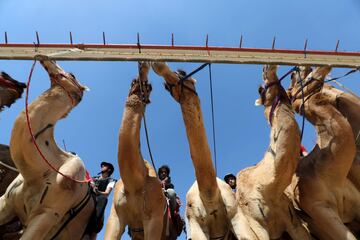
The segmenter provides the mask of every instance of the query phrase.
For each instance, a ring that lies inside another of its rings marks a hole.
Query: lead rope
[[[302,82],[301,75],[299,69],[300,68],[296,68],[295,70],[297,73],[298,74],[301,88],[302,100],[301,111],[303,115],[302,121],[302,125],[300,139],[300,143],[302,142],[303,136],[305,125],[305,108],[304,103],[305,105],[304,92],[304,87]]]
[[[212,75],[212,71],[211,64],[209,64],[209,78],[210,88],[211,106],[212,121],[212,125],[213,143],[214,157],[215,163],[215,172],[217,176],[217,158],[216,143],[216,139],[215,124],[214,103],[213,92]]]
[[[151,162],[157,177],[157,169],[154,162],[152,153],[150,145],[148,130],[147,126],[146,117],[146,113],[145,115],[146,109],[146,104],[144,100],[144,94],[140,77],[140,70],[141,72],[140,66],[140,62],[138,65],[138,76],[139,74],[138,80],[140,88],[141,96],[142,94],[141,100],[144,106],[143,119],[145,133],[147,145],[148,150]]]
[[[34,144],[34,145],[41,157],[50,168],[65,178],[78,183],[87,183],[91,181],[91,179],[80,180],[74,179],[73,178],[62,173],[57,169],[49,162],[41,151],[39,147],[33,134],[33,133],[30,121],[28,107],[28,101],[30,85],[32,76],[37,60],[35,59],[33,63],[29,74],[26,91],[25,105],[25,109],[27,124],[31,139]]]

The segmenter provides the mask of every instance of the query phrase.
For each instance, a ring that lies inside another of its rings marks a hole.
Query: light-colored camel
[[[302,100],[299,81],[303,81],[305,101],[304,108],[306,119],[313,124],[317,132],[318,136],[317,144],[313,150],[305,157],[300,161],[292,182],[291,187],[292,195],[296,203],[306,214],[302,215],[309,225],[311,232],[321,239],[337,239],[356,240],[355,236],[344,224],[359,220],[360,208],[360,195],[353,183],[347,178],[350,169],[355,155],[355,143],[353,133],[350,124],[342,114],[332,105],[331,100],[327,95],[321,92],[321,88],[325,78],[332,68],[326,66],[317,68],[311,72],[305,67],[301,67],[301,80],[297,74],[293,74],[291,90],[291,95],[294,101],[293,106],[297,112],[301,112]]]
[[[286,231],[293,239],[310,239],[310,235],[295,212],[291,202],[283,192],[290,183],[300,157],[300,132],[289,100],[285,91],[281,85],[276,74],[277,66],[273,65],[265,65],[263,71],[264,87],[259,87],[260,98],[256,101],[256,105],[264,105],[265,109],[265,116],[271,126],[270,141],[269,147],[262,160],[256,165],[240,171],[237,176],[237,190],[236,197],[239,204],[249,218],[253,229],[259,239],[280,239]]]
[[[237,239],[255,239],[246,219],[236,203],[234,194],[229,186],[223,181],[217,178],[213,164],[205,130],[199,98],[195,91],[195,80],[191,78],[185,81],[183,86],[179,80],[187,74],[182,71],[172,72],[166,63],[159,62],[152,65],[155,72],[164,78],[166,87],[176,101],[180,103],[189,143],[191,156],[194,166],[197,181],[193,184],[187,193],[186,200],[187,235],[188,239],[198,240],[207,239],[233,239],[235,234]]]
[[[0,225],[6,223],[17,215],[24,226],[24,231],[21,239],[25,240],[42,239],[51,239],[56,236],[56,239],[81,239],[94,208],[94,203],[90,198],[88,183],[77,183],[62,176],[51,169],[40,156],[34,146],[27,127],[25,110],[17,118],[14,124],[10,144],[11,157],[21,174],[11,183],[6,192],[0,199]],[[51,81],[51,87],[29,105],[29,117],[36,140],[43,154],[52,165],[62,173],[75,179],[81,180],[85,179],[85,166],[79,157],[63,151],[58,147],[54,139],[54,128],[57,121],[67,115],[81,100],[85,88],[77,81],[73,75],[65,72],[55,62],[42,57],[41,63],[48,73]],[[66,221],[77,211],[80,212],[62,229]]]
[[[106,240],[118,240],[123,234],[127,225],[130,229],[132,239],[177,239],[175,238],[166,237],[166,205],[166,201],[161,184],[156,175],[155,171],[143,158],[140,151],[140,131],[141,123],[145,109],[145,105],[149,102],[149,98],[151,90],[151,86],[148,82],[149,63],[143,62],[140,66],[140,76],[132,82],[129,95],[126,102],[119,134],[118,160],[121,178],[116,184],[113,202],[109,219],[107,223],[105,237]]]

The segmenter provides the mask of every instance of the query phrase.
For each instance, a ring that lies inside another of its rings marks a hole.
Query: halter
[[[55,81],[55,83],[61,87],[66,93],[70,99],[73,107],[76,105],[73,96],[71,96],[70,92],[60,83],[60,79],[63,78],[65,78],[71,81],[77,88],[77,93],[81,100],[83,93],[82,87],[76,80],[72,79],[76,77],[72,76],[72,78],[70,78],[63,73],[58,73],[56,74],[49,74],[51,79]]]
[[[197,96],[198,96],[197,92],[195,90],[188,86],[183,83],[186,81],[188,81],[190,76],[188,75],[184,77],[183,77],[177,72],[173,72],[178,76],[179,80],[177,83],[173,84],[165,82],[164,85],[166,90],[170,92],[171,96],[175,98],[173,92],[174,87],[180,85],[180,92],[179,101],[181,104],[181,100],[183,95],[183,89],[185,88],[192,92],[193,93]]]
[[[284,99],[289,103],[290,103],[290,99],[289,99],[285,90],[282,86],[280,82],[281,81],[278,81],[274,82],[267,84],[264,85],[264,88],[260,94],[261,96],[262,102],[265,103],[266,97],[266,93],[270,88],[274,86],[278,86],[279,87],[279,91],[272,103],[271,108],[269,115],[269,120],[271,127],[272,125],[272,121],[275,109],[276,109],[280,102],[280,100]]]

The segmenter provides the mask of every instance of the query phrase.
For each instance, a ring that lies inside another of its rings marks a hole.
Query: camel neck
[[[140,135],[141,121],[143,117],[144,110],[144,106],[140,99],[137,95],[132,95],[128,97],[125,106],[122,121],[119,134],[118,157],[118,161],[120,172],[120,174],[126,190],[129,191],[135,190],[141,188],[144,184],[145,177],[146,173],[146,169],[140,150]]]
[[[63,152],[57,145],[54,138],[54,127],[57,121],[65,116],[72,108],[71,101],[64,91],[56,87],[52,87],[41,95],[28,106],[29,114],[29,118],[32,130],[34,136],[37,136],[36,142],[42,150],[46,149],[46,152],[43,152],[53,166],[57,168],[62,164],[63,160],[68,158],[67,153]],[[14,152],[14,162],[24,177],[27,180],[38,179],[38,174],[42,174],[42,172],[48,170],[49,166],[40,158],[39,154],[35,148],[33,143],[30,139],[27,124],[26,116],[24,112],[20,114],[16,121],[12,132],[11,141],[11,151]]]
[[[266,165],[273,165],[265,167],[268,175],[274,176],[268,185],[269,189],[274,196],[282,195],[284,190],[290,183],[300,157],[300,133],[299,128],[295,119],[294,113],[290,105],[287,102],[281,101],[275,111],[272,122],[270,138],[270,144],[265,159]],[[269,114],[265,113],[267,117]]]
[[[59,87],[53,87],[45,92],[34,101],[28,106],[30,122],[33,130],[34,134],[39,131],[43,128],[50,124],[55,125],[57,121],[66,116],[71,110],[73,108],[71,100],[67,94]]]
[[[208,200],[210,200],[217,196],[219,190],[217,186],[216,175],[212,160],[211,153],[207,140],[206,131],[204,126],[202,113],[199,98],[191,92],[192,96],[185,96],[181,104],[181,108],[186,129],[190,150],[191,155],[195,170],[195,173],[200,193],[200,195]]]
[[[318,135],[317,143],[322,150],[327,152],[327,155],[323,154],[321,158],[317,159],[321,164],[322,169],[326,174],[327,176],[331,176],[335,179],[340,181],[345,179],[352,164],[355,154],[355,146],[354,135],[348,121],[329,101],[323,93],[317,93],[311,97],[305,106],[306,119],[314,125]]]

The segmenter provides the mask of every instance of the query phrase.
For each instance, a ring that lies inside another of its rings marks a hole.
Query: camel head
[[[51,83],[51,88],[60,87],[64,90],[71,99],[73,106],[77,105],[81,101],[84,91],[89,89],[87,87],[82,85],[76,78],[74,74],[65,72],[55,61],[51,60],[46,56],[41,55],[36,57],[38,58],[41,64],[48,73]]]
[[[260,86],[258,90],[260,97],[255,101],[255,105],[257,106],[262,105],[266,106],[270,106],[278,94],[279,92],[279,87],[282,88],[279,81],[276,73],[277,71],[277,65],[264,65],[263,70],[262,76],[263,80],[263,85]]]
[[[0,111],[2,110],[4,106],[10,107],[18,98],[21,98],[23,92],[26,87],[26,84],[19,82],[15,80],[10,76],[4,72],[0,72]]]
[[[291,81],[289,89],[290,90],[298,84],[301,83],[298,81],[302,80],[304,84],[304,82],[306,78],[313,70],[311,67],[312,66],[299,66],[297,70],[298,71],[293,71],[291,75]]]
[[[179,102],[184,98],[186,97],[185,95],[189,94],[193,94],[197,95],[195,88],[196,79],[195,81],[195,79],[191,77],[185,78],[188,74],[184,71],[179,69],[175,72],[172,72],[171,70],[165,62],[153,62],[152,67],[155,73],[163,77],[165,81],[164,86],[165,84],[165,89],[168,90],[176,101]]]
[[[294,100],[300,98],[301,98],[301,88],[307,88],[312,84],[317,86],[313,87],[312,87],[311,91],[306,91],[306,95],[314,94],[315,93],[320,91],[324,82],[325,78],[331,70],[331,67],[327,66],[318,67],[314,70],[309,66],[300,66],[292,73],[291,77],[291,81],[290,86],[288,90],[289,97]]]
[[[149,63],[147,62],[139,62],[139,76],[135,79],[133,79],[132,83],[130,88],[129,95],[130,96],[134,94],[138,96],[142,101],[145,105],[146,104],[150,103],[150,94],[152,90],[152,86],[151,85],[148,81],[148,75],[150,67]]]

